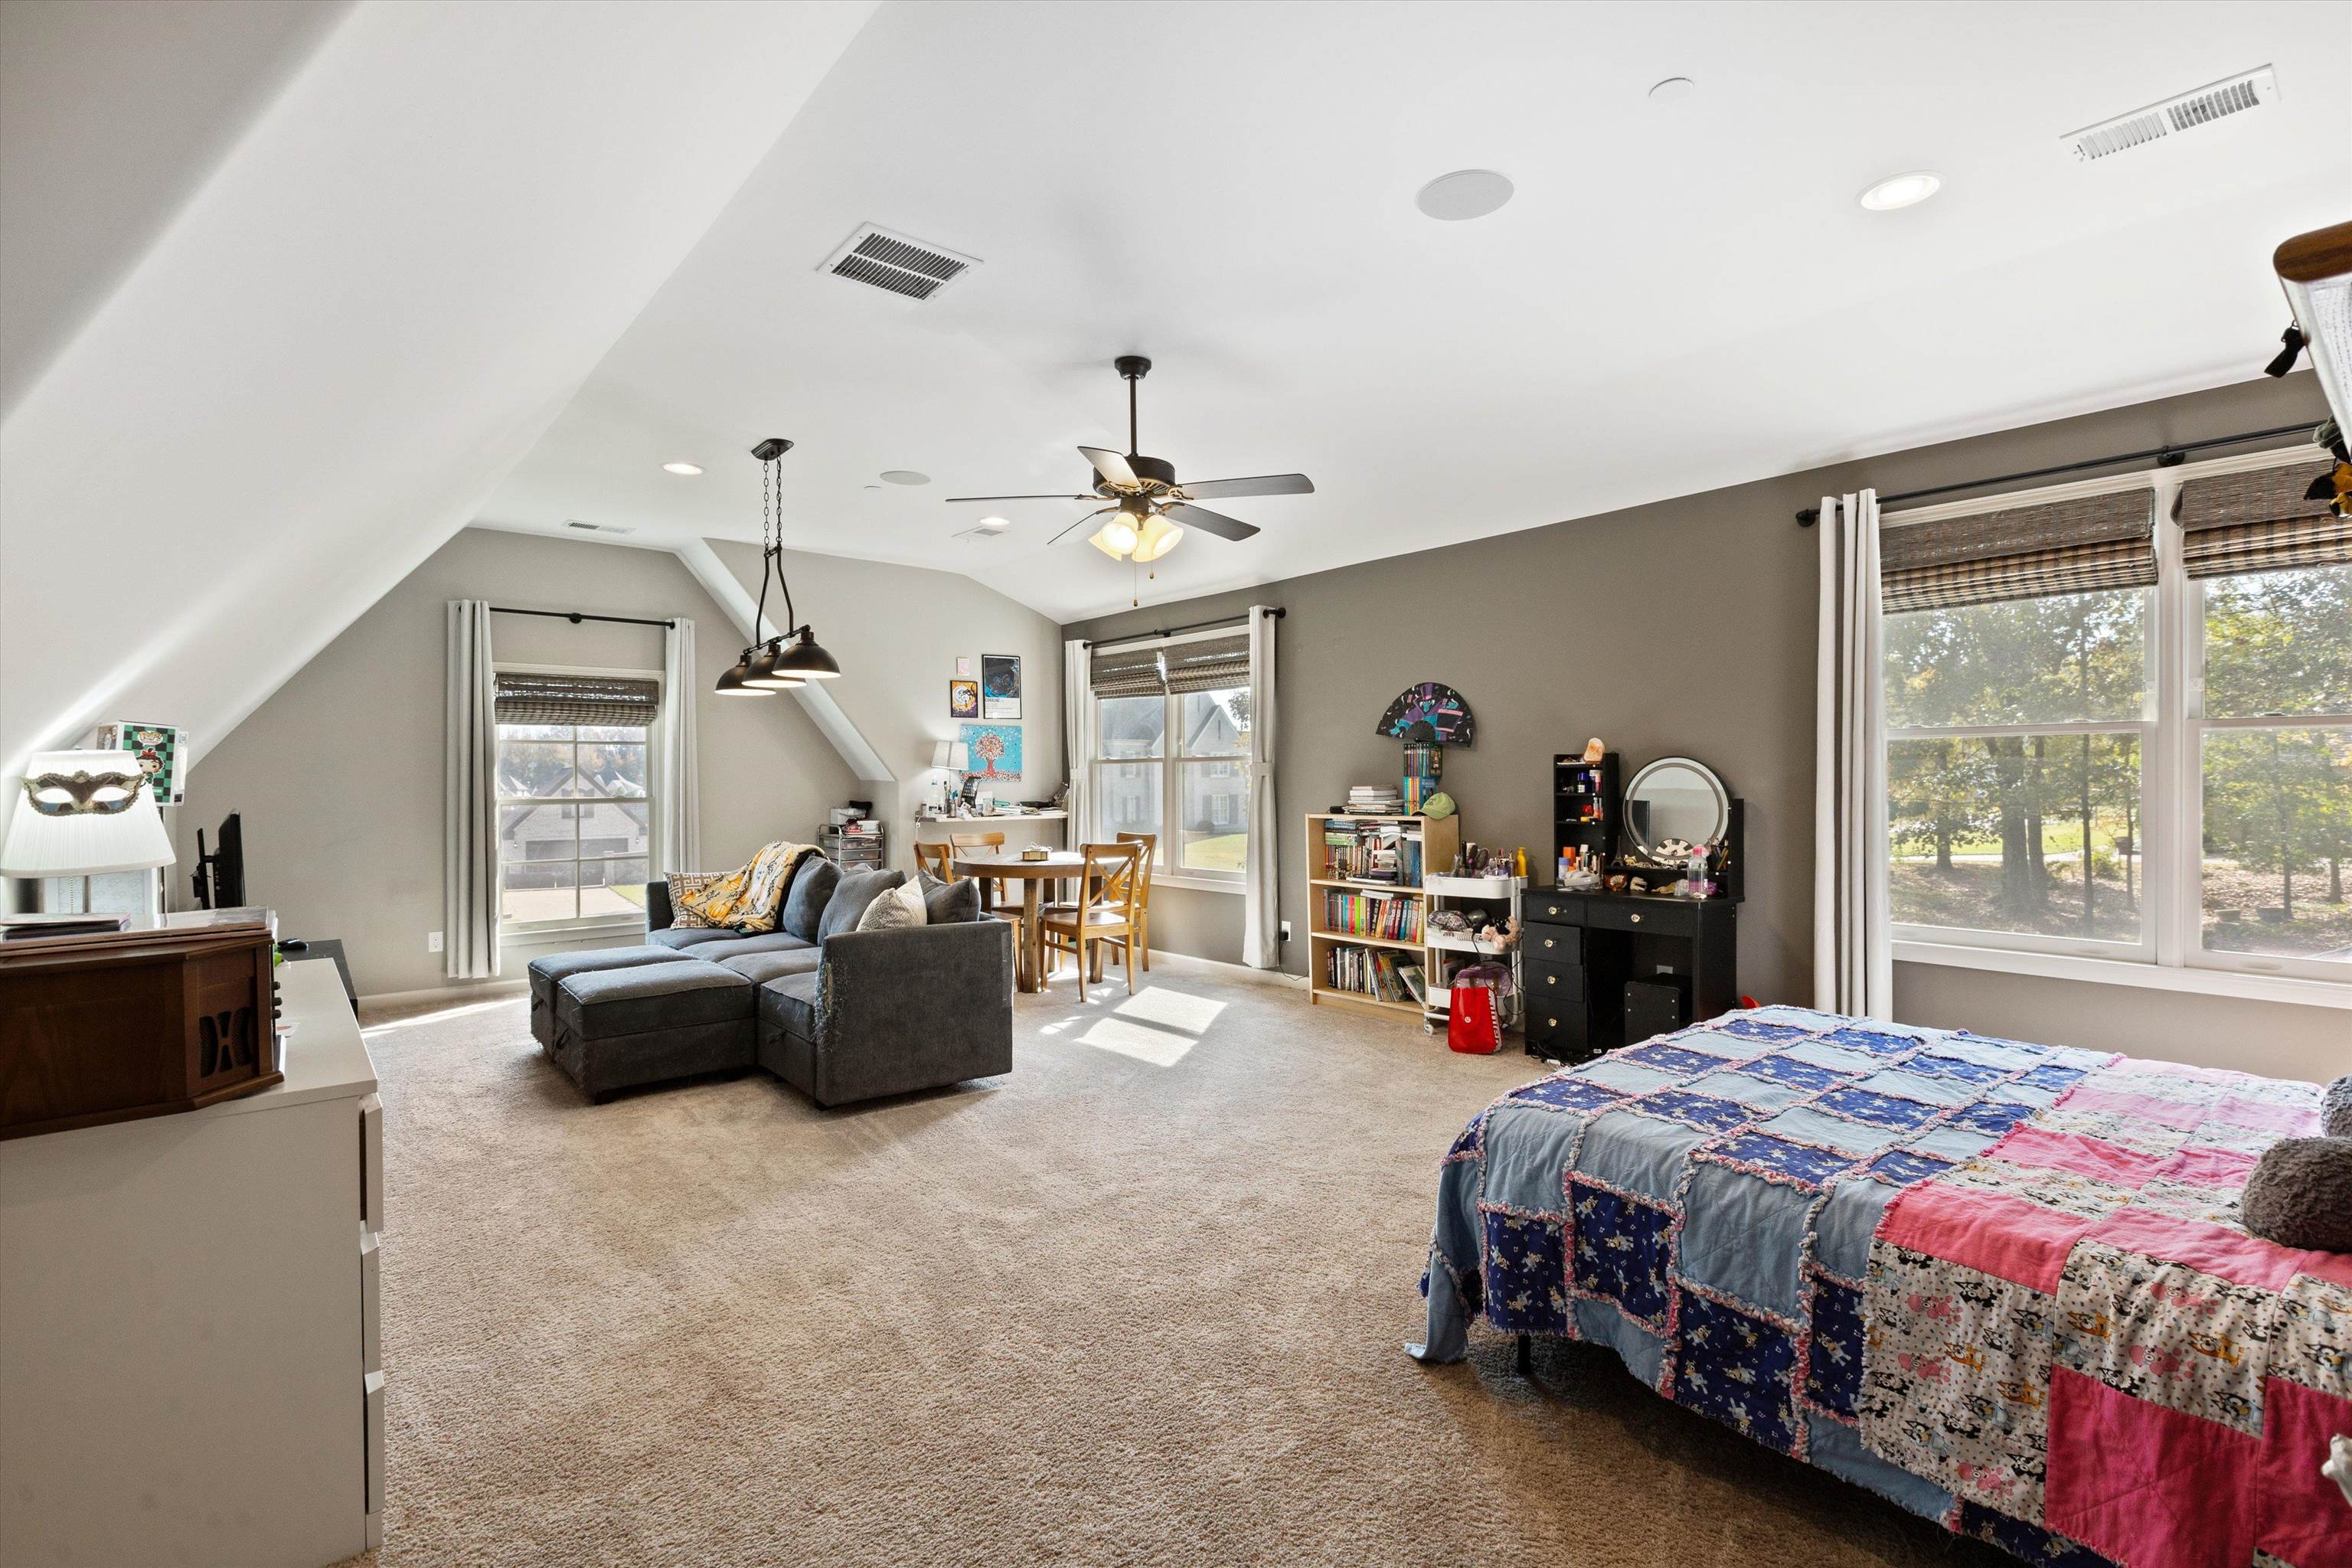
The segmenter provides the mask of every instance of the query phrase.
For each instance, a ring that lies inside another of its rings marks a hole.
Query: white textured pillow
[[[922,889],[919,882],[907,882],[875,898],[860,919],[855,930],[862,931],[915,928],[927,924],[927,910]]]

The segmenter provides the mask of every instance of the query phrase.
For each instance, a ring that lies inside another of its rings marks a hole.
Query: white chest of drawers
[[[283,1017],[293,1023],[280,1085],[199,1111],[0,1142],[0,1563],[10,1564],[180,1563],[252,1568],[320,1568],[376,1543],[381,1534],[383,1410],[376,1282],[383,1210],[382,1110],[375,1074],[331,962],[310,960],[279,969]]]

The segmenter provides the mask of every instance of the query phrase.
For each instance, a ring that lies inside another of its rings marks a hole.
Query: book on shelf
[[[1398,823],[1328,819],[1324,830],[1326,879],[1419,888],[1422,879],[1423,848],[1421,835]]]
[[[1420,942],[1423,933],[1421,902],[1381,889],[1353,893],[1327,889],[1324,897],[1324,929],[1330,934],[1367,936],[1396,941]]]
[[[1425,994],[1425,984],[1421,965],[1395,952],[1367,948],[1340,946],[1332,948],[1325,960],[1326,988],[1395,1004],[1421,1004]]]

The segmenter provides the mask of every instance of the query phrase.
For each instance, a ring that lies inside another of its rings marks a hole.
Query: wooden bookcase
[[[1332,952],[1345,948],[1392,953],[1398,961],[1425,967],[1427,948],[1420,933],[1409,940],[1360,935],[1330,930],[1326,921],[1327,891],[1376,892],[1412,901],[1416,907],[1417,932],[1425,933],[1428,899],[1419,882],[1391,884],[1352,879],[1339,874],[1325,842],[1328,824],[1391,824],[1421,843],[1421,871],[1443,873],[1451,867],[1459,846],[1459,816],[1435,819],[1402,816],[1376,816],[1341,812],[1307,814],[1305,868],[1308,886],[1310,1005],[1331,1001],[1418,1020],[1423,1012],[1421,1002],[1391,1001],[1332,985],[1325,977]]]

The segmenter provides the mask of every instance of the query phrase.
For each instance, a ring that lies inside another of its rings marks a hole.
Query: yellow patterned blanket
[[[720,877],[680,900],[681,907],[714,926],[729,927],[751,934],[776,931],[785,890],[801,858],[817,852],[814,846],[776,840],[763,847],[748,864]]]

